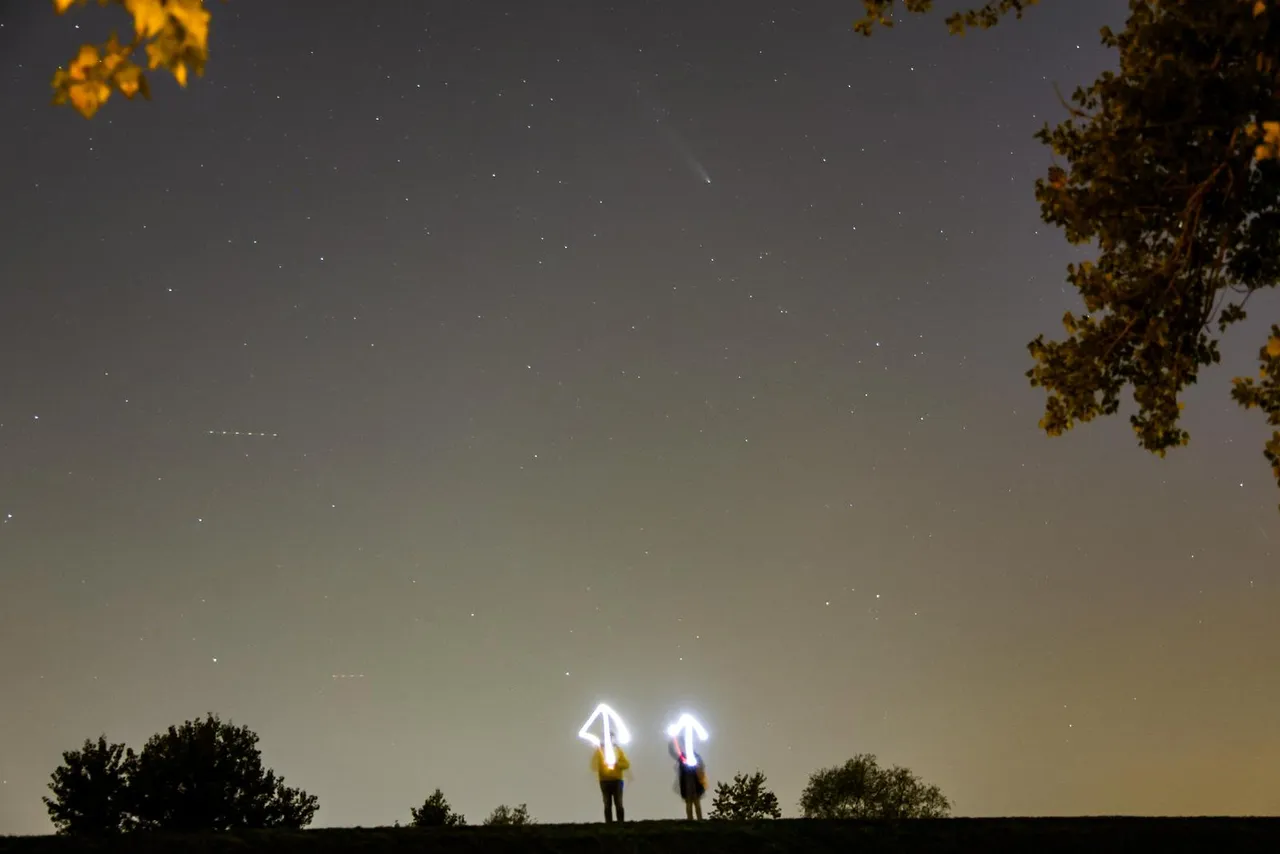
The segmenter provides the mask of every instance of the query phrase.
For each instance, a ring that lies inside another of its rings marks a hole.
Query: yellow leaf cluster
[[[124,6],[134,19],[135,31],[139,37],[146,39],[159,34],[164,28],[167,22],[167,18],[161,0],[124,0]]]
[[[1272,358],[1280,358],[1280,337],[1271,337],[1268,342],[1266,350],[1268,356]]]
[[[145,70],[131,58],[140,46],[145,51],[147,70],[167,69],[181,86],[186,86],[190,70],[201,76],[207,59],[210,16],[202,0],[96,0],[102,6],[121,6],[133,20],[135,36],[131,43],[121,44],[114,34],[104,45],[83,44],[76,58],[65,68],[57,69],[52,82],[55,104],[69,104],[87,118],[91,118],[115,91],[130,99],[139,93],[149,99],[148,81]],[[55,11],[61,15],[73,6],[85,4],[89,0],[53,0]]]
[[[1255,124],[1249,124],[1245,129],[1248,137],[1260,140],[1255,149],[1255,159],[1264,160],[1280,158],[1280,121],[1265,121],[1259,126]]]
[[[1257,138],[1260,134],[1263,138],[1261,142],[1255,149],[1255,159],[1260,160],[1276,159],[1280,157],[1280,122],[1263,122],[1261,130],[1256,124],[1250,124],[1246,129],[1249,138]],[[1269,5],[1263,0],[1254,0],[1252,8],[1253,17],[1258,17],[1266,13]],[[1258,59],[1259,68],[1268,63],[1269,58],[1259,54]]]

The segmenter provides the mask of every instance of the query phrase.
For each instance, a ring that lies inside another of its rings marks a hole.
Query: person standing
[[[611,741],[613,745],[614,760],[611,765],[607,760],[603,746],[598,746],[593,754],[592,761],[592,769],[597,776],[604,805],[605,823],[613,823],[616,808],[617,821],[621,823],[625,821],[625,813],[623,803],[624,774],[630,767],[629,761],[624,751],[617,744],[616,739],[611,733]]]
[[[705,765],[700,755],[695,751],[691,761],[684,753],[677,740],[673,739],[670,752],[677,763],[677,789],[685,804],[687,820],[702,820],[701,800],[706,790],[706,782]]]

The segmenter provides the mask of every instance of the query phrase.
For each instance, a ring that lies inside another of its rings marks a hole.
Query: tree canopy
[[[1254,292],[1276,286],[1280,268],[1280,123],[1270,119],[1280,114],[1280,11],[1271,0],[1131,0],[1124,30],[1101,29],[1101,42],[1118,53],[1118,67],[1070,95],[1066,120],[1035,135],[1060,159],[1035,186],[1043,221],[1062,229],[1069,242],[1094,246],[1097,259],[1067,266],[1067,278],[1083,298],[1084,312],[1064,316],[1065,338],[1051,342],[1039,335],[1028,346],[1034,363],[1026,376],[1048,395],[1041,426],[1051,437],[1119,409],[1123,392],[1130,388],[1137,411],[1129,418],[1140,446],[1161,456],[1191,439],[1180,423],[1183,391],[1196,382],[1201,369],[1220,361],[1218,336],[1246,317],[1245,305]],[[1247,409],[1260,408],[1272,428],[1280,427],[1280,326],[1273,325],[1259,352],[1259,376],[1233,379],[1231,397]],[[1039,0],[995,0],[947,19],[952,32],[991,27],[1008,12],[1019,16]],[[892,26],[895,0],[863,0],[867,15],[853,26],[868,36],[876,26]],[[1280,429],[1265,441],[1264,454],[1280,484]],[[906,12],[929,12],[932,0],[901,0]]]
[[[65,752],[49,786],[55,797],[43,799],[58,833],[102,836],[135,829],[188,832],[275,828],[298,829],[310,824],[318,807],[317,797],[284,785],[284,779],[262,765],[257,735],[246,727],[235,727],[211,714],[202,720],[188,721],[152,737],[138,754],[101,736],[96,743],[88,739],[80,750]]]
[[[899,766],[881,768],[873,754],[859,754],[841,766],[821,769],[812,774],[801,796],[800,807],[805,818],[838,819],[885,818],[894,819],[947,817],[952,805],[936,785],[927,784],[907,769]]]
[[[777,796],[766,787],[766,776],[758,771],[749,776],[741,773],[735,775],[731,783],[718,782],[709,818],[729,820],[755,820],[781,817],[781,812]]]
[[[219,831],[235,828],[301,828],[310,824],[319,805],[316,797],[284,785],[284,779],[262,765],[257,735],[245,726],[237,727],[210,713],[204,720],[188,721],[152,737],[140,752],[130,778],[133,808],[140,828],[180,831]]]
[[[96,742],[87,739],[81,749],[63,753],[63,764],[54,770],[49,788],[53,793],[53,798],[42,798],[58,834],[93,836],[111,835],[130,829],[133,823],[130,814],[128,781],[137,757],[122,744],[109,744],[103,734]]]
[[[147,71],[166,70],[185,88],[190,71],[202,76],[207,59],[210,16],[202,0],[95,0],[100,6],[119,5],[133,18],[134,38],[122,43],[114,32],[105,42],[83,44],[69,64],[55,72],[52,82],[54,104],[69,104],[86,118],[91,118],[116,91],[129,100],[140,94],[147,99],[151,98]],[[52,0],[59,16],[73,7],[85,5],[90,0]],[[145,55],[146,69],[134,59],[140,48]]]
[[[441,789],[437,788],[425,801],[421,808],[411,808],[411,825],[415,827],[458,827],[467,825],[465,816],[454,811],[447,801]]]

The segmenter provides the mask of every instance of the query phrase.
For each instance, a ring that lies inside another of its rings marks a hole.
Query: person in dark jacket
[[[692,757],[686,756],[677,739],[673,739],[669,752],[676,761],[676,788],[685,804],[687,820],[702,820],[701,800],[706,790],[706,782],[705,765],[700,755],[695,751]]]

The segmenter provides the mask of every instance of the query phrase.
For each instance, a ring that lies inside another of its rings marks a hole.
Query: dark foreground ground
[[[134,852],[138,854],[255,854],[259,852],[296,852],[300,854],[324,854],[328,852],[430,852],[436,854],[540,852],[547,854],[758,854],[850,852],[854,854],[906,854],[913,852],[973,852],[981,854],[1008,852],[1132,852],[1146,854],[1253,852],[1280,854],[1280,819],[1019,818],[924,820],[902,822],[785,820],[750,823],[716,822],[634,822],[621,828],[601,825],[539,825],[527,828],[474,828],[430,830],[405,828],[327,829],[296,832],[259,832],[192,836],[130,835],[112,841],[96,842],[60,837],[0,837],[0,854],[78,854],[82,852]]]

